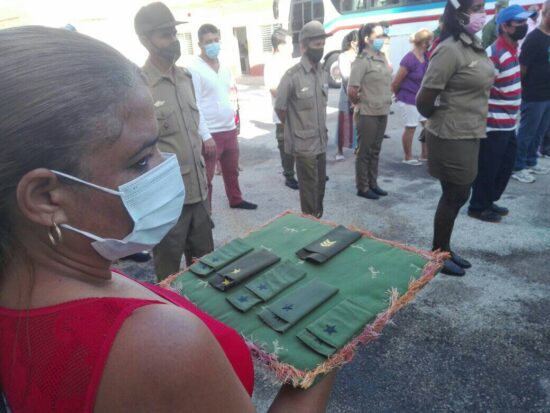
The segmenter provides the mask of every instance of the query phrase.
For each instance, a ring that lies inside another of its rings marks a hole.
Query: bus
[[[295,56],[299,54],[298,35],[303,25],[312,20],[319,20],[324,26],[326,31],[334,35],[327,38],[323,66],[328,73],[331,86],[338,87],[340,83],[339,69],[337,64],[343,38],[349,31],[360,28],[364,24],[374,22],[385,22],[389,24],[390,45],[388,58],[395,72],[398,68],[401,58],[410,50],[409,35],[422,28],[427,28],[433,31],[437,28],[439,16],[443,13],[446,2],[439,0],[273,0],[273,18],[283,27],[288,28],[293,40]],[[511,4],[518,4],[526,8],[533,4],[541,6],[543,0],[512,0]],[[486,10],[489,15],[494,14],[494,0],[486,2]]]

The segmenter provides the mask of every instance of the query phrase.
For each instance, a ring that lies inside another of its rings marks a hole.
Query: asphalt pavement
[[[340,369],[329,405],[328,412],[550,412],[550,273],[546,260],[550,258],[550,175],[544,175],[531,185],[511,181],[499,204],[509,208],[511,213],[498,224],[487,223],[468,217],[464,206],[456,222],[452,242],[453,249],[472,262],[473,266],[462,278],[439,275],[421,291],[415,300],[396,315],[378,340],[361,349],[352,362]],[[438,182],[428,175],[426,166],[411,166],[402,164],[401,134],[403,125],[397,107],[389,119],[388,132],[391,138],[384,140],[381,154],[379,184],[390,195],[375,201],[357,197],[354,182],[354,156],[351,150],[345,150],[345,161],[334,161],[338,90],[331,90],[329,95],[328,122],[330,141],[327,156],[327,184],[323,218],[345,225],[352,225],[369,230],[380,237],[427,249],[431,246],[433,216],[440,194]],[[299,210],[299,193],[284,186],[271,116],[270,98],[257,80],[244,79],[238,87],[242,124],[240,137],[241,167],[240,183],[244,198],[260,205],[255,212],[229,209],[220,175],[214,178],[213,216],[215,245],[220,246],[235,237],[242,236],[287,209]],[[266,411],[278,388],[270,374],[257,368],[254,401],[260,413]],[[122,262],[117,265],[137,279],[154,281],[153,265]],[[420,152],[419,143],[415,139],[414,150],[416,157]],[[550,166],[548,160],[541,160],[541,164]]]

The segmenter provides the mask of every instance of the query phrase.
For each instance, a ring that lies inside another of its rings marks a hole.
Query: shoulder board
[[[192,78],[192,74],[189,70],[189,69],[182,67],[177,68],[180,69],[182,73],[183,74],[189,77],[190,78]]]
[[[286,72],[286,74],[291,75],[292,75],[300,70],[301,66],[301,64],[300,62],[289,68]]]

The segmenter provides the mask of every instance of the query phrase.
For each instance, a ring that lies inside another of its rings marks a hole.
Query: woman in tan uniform
[[[392,72],[385,55],[380,49],[384,46],[383,29],[381,25],[372,23],[363,26],[359,33],[359,53],[357,59],[353,62],[348,87],[348,95],[352,103],[356,104],[355,113],[357,122],[358,140],[358,147],[356,159],[356,183],[358,196],[370,199],[377,199],[381,196],[386,196],[387,192],[381,189],[377,183],[379,156],[392,101],[391,96],[391,88]]]
[[[450,249],[450,240],[455,220],[460,209],[469,198],[471,185],[477,174],[479,139],[486,137],[485,127],[488,108],[489,91],[494,79],[494,68],[475,33],[482,29],[486,17],[483,0],[450,0],[446,6],[443,18],[443,29],[440,43],[432,57],[416,101],[419,112],[428,119],[426,126],[426,134],[429,157],[428,164],[430,174],[441,181],[442,193],[435,215],[434,226],[433,249],[450,252],[451,258],[446,261],[442,273],[461,277],[471,264]]]

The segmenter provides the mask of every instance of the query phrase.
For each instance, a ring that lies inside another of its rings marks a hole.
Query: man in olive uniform
[[[485,49],[492,45],[496,40],[498,35],[498,31],[496,22],[496,18],[500,11],[505,8],[509,6],[509,0],[496,0],[494,7],[495,13],[493,17],[484,27],[482,31],[482,44]]]
[[[284,150],[295,157],[299,185],[301,209],[303,213],[319,218],[323,215],[323,200],[325,191],[326,171],[326,152],[328,136],[326,125],[326,111],[328,92],[328,75],[319,63],[323,56],[326,37],[331,36],[325,32],[322,24],[317,21],[312,21],[303,26],[299,38],[302,55],[300,62],[288,70],[283,76],[278,88],[278,92],[275,102],[275,110],[279,118],[284,125]]]
[[[180,55],[180,47],[175,26],[182,23],[176,20],[167,6],[159,2],[142,7],[137,13],[134,20],[135,30],[142,44],[149,51],[149,56],[143,68],[148,80],[148,84],[153,97],[159,132],[159,147],[162,152],[176,153],[186,189],[185,206],[178,222],[153,251],[156,274],[159,281],[171,274],[179,271],[182,255],[185,255],[187,265],[191,264],[193,258],[201,256],[213,250],[212,223],[207,202],[207,186],[204,162],[201,156],[202,146],[208,152],[215,152],[215,144],[209,134],[205,133],[196,101],[190,71],[174,65]]]

